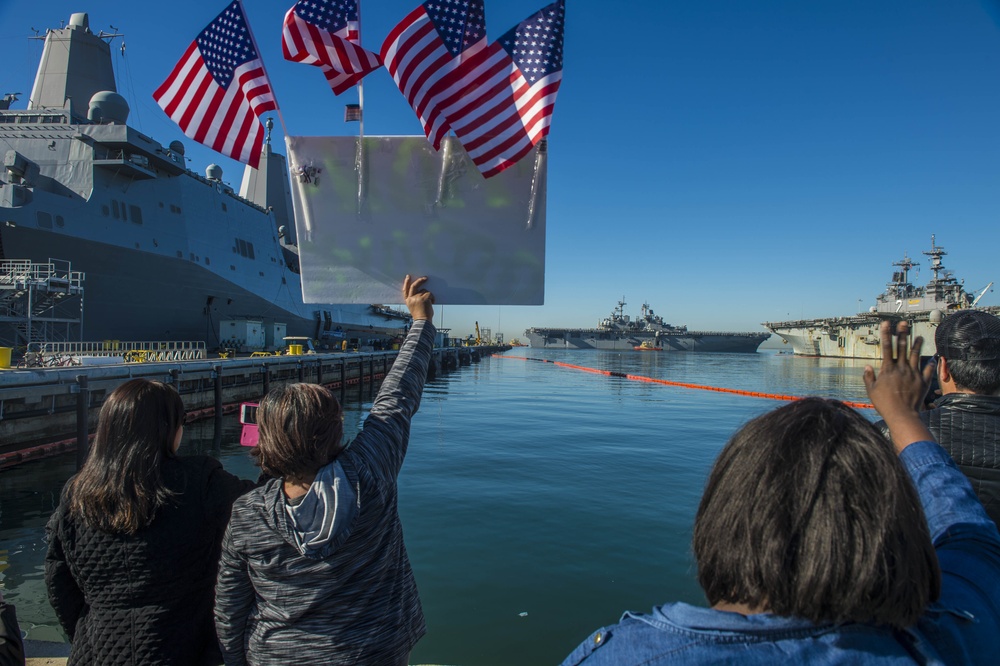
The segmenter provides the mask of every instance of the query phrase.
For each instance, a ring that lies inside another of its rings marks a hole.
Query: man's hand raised
[[[877,378],[873,366],[866,366],[863,376],[869,398],[888,426],[892,440],[898,453],[911,443],[918,441],[933,440],[933,436],[919,418],[918,413],[934,371],[934,363],[929,363],[922,373],[919,368],[921,350],[923,341],[921,337],[915,338],[912,350],[908,350],[909,325],[905,322],[899,322],[896,333],[896,358],[893,358],[893,336],[889,321],[883,321],[880,328],[882,364]]]

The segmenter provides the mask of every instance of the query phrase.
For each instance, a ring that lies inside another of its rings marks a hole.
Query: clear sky
[[[546,305],[539,307],[445,307],[443,323],[459,336],[472,332],[473,322],[517,338],[531,325],[592,326],[624,297],[633,316],[645,300],[669,322],[703,330],[761,330],[759,322],[855,313],[872,305],[904,252],[921,261],[920,285],[930,277],[924,251],[933,233],[949,253],[944,262],[973,291],[1000,277],[1000,3],[996,0],[698,0],[567,0],[564,75],[549,137],[549,170]],[[238,188],[243,166],[186,140],[150,97],[196,34],[226,5],[225,0],[156,3],[97,0],[47,0],[43,3],[0,0],[0,40],[4,54],[2,91],[26,93],[15,107],[24,109],[42,46],[28,38],[34,29],[57,27],[75,11],[89,12],[91,29],[124,32],[125,56],[114,50],[118,86],[133,108],[129,123],[164,144],[183,138],[194,171],[214,161],[225,167],[224,179]],[[281,20],[293,1],[243,0],[290,133],[298,135],[352,134],[357,127],[343,124],[343,104],[358,101],[355,90],[334,98],[317,69],[281,59]],[[383,69],[365,78],[366,134],[420,134],[419,122]],[[393,25],[418,4],[415,0],[362,0],[362,43],[376,52]],[[485,0],[488,32],[491,41],[546,4],[548,0]],[[985,295],[981,304],[1000,305],[999,291]]]

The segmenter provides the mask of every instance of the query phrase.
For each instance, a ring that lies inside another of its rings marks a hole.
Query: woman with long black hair
[[[49,600],[72,643],[69,664],[165,664],[190,665],[222,662],[213,625],[214,584],[222,538],[235,499],[256,485],[225,472],[218,460],[205,456],[177,456],[183,432],[184,408],[180,396],[167,384],[136,378],[116,388],[103,404],[93,445],[83,468],[65,484],[60,504],[47,525],[49,544],[45,565]]]

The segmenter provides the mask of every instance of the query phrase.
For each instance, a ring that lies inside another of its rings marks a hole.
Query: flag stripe
[[[366,75],[382,65],[378,55],[361,47],[358,43],[360,38],[357,17],[357,0],[301,0],[285,14],[282,33],[282,48],[284,57],[289,60],[319,67],[334,93],[339,94],[354,86]],[[297,9],[301,9],[304,14],[298,14]]]
[[[482,0],[436,0],[423,3],[411,12],[390,31],[380,51],[384,63],[399,89],[413,109],[425,133],[435,148],[439,150],[441,140],[449,129],[447,117],[442,115],[441,94],[452,94],[451,89],[478,60],[477,55],[486,48],[485,18]]]

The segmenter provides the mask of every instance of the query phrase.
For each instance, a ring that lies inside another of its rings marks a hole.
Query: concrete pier
[[[110,365],[0,371],[0,470],[24,462],[76,450],[81,461],[85,453],[85,443],[96,425],[99,409],[108,394],[125,381],[140,377],[171,383],[178,391],[185,403],[188,422],[234,411],[240,402],[257,400],[270,389],[287,383],[306,382],[323,384],[344,398],[351,394],[363,399],[374,396],[374,390],[388,372],[398,351],[359,353],[328,353],[191,361],[151,362]],[[428,372],[429,380],[479,361],[483,355],[507,349],[503,347],[479,346],[435,348]]]

